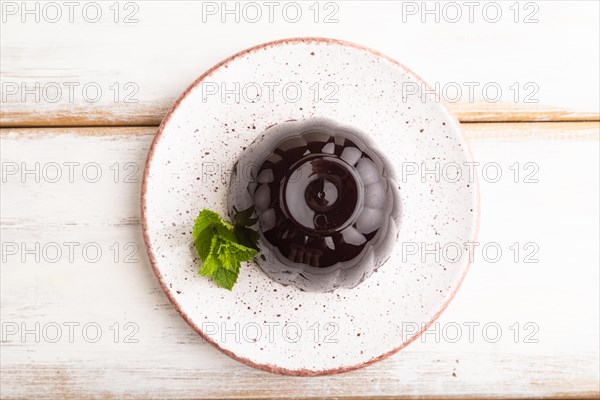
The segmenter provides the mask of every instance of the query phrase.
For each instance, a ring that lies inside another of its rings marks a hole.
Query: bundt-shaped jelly
[[[288,121],[269,128],[246,149],[234,169],[229,198],[230,213],[252,207],[258,219],[259,245],[262,256],[256,260],[264,272],[277,282],[294,285],[306,291],[330,291],[339,287],[350,288],[357,285],[385,262],[396,240],[400,214],[400,200],[397,183],[391,168],[365,135],[355,130],[324,119],[315,119],[307,121]]]

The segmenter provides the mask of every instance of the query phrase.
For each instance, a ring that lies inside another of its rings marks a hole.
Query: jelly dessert
[[[232,214],[239,210],[253,209],[258,221],[255,227],[259,234],[258,244],[261,254],[256,260],[264,272],[274,280],[286,285],[292,284],[305,291],[329,291],[339,288],[352,288],[368,277],[386,261],[396,241],[400,217],[400,200],[399,191],[392,168],[364,133],[325,119],[313,119],[306,121],[289,121],[270,127],[245,150],[235,166],[229,193],[229,209]]]

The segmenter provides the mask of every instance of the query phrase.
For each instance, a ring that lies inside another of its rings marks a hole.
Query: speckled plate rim
[[[258,364],[247,358],[241,357],[229,350],[223,348],[202,331],[182,308],[167,288],[165,283],[160,274],[149,236],[146,215],[146,202],[147,184],[149,167],[153,159],[155,149],[161,138],[164,128],[179,105],[188,94],[215,71],[236,59],[255,51],[284,44],[297,43],[325,43],[351,47],[368,52],[378,57],[388,60],[411,74],[417,80],[433,92],[433,88],[418,75],[401,63],[371,48],[343,40],[320,37],[295,37],[266,42],[243,50],[223,60],[210,68],[185,89],[164,117],[151,144],[144,169],[141,192],[141,220],[143,237],[152,269],[163,291],[174,308],[186,322],[193,329],[207,342],[226,355],[246,365],[268,372],[294,376],[318,376],[338,374],[362,368],[387,358],[406,347],[422,335],[439,317],[445,310],[454,297],[461,286],[470,268],[471,262],[467,262],[461,275],[446,301],[426,325],[408,340],[398,347],[362,363],[350,366],[317,371],[304,369],[288,369],[269,364]],[[440,107],[451,120],[455,123],[457,135],[464,147],[467,157],[472,160],[472,152],[469,144],[465,138],[457,118],[444,103],[439,103]],[[474,211],[475,218],[472,242],[476,241],[479,233],[480,221],[480,196],[478,180],[475,176]]]

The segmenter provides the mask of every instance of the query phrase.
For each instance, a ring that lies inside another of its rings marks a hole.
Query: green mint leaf
[[[237,261],[241,262],[244,261],[249,261],[253,259],[257,253],[256,250],[235,242],[229,242],[228,252],[233,255]]]
[[[220,216],[216,213],[207,209],[203,209],[199,214],[196,219],[194,225],[192,235],[195,240],[200,236],[200,232],[202,232],[207,228],[220,223],[221,219]]]
[[[195,221],[192,234],[195,241],[198,238],[204,230],[208,228],[212,229],[213,233],[226,237],[233,237],[233,226],[227,222],[222,220],[219,214],[211,210],[203,209],[199,214]]]
[[[204,209],[199,214],[195,221],[192,234],[197,251],[202,262],[198,274],[205,276],[211,276],[218,286],[231,290],[237,279],[242,261],[251,261],[258,251],[252,246],[246,246],[236,231],[236,227],[249,230],[248,234],[254,240],[251,232],[256,233],[256,242],[259,235],[254,231],[241,225],[234,226],[227,222],[222,220],[219,214],[209,210]],[[245,210],[242,220],[246,223],[256,224],[256,219],[251,218],[252,211]]]
[[[220,267],[220,265],[219,260],[211,255],[206,260],[202,261],[201,267],[200,268],[198,272],[200,275],[207,276],[212,276]]]
[[[200,254],[202,261],[201,266],[198,272],[200,275],[207,276],[212,276],[215,272],[220,266],[219,260],[214,256],[216,249],[219,245],[219,238],[216,234],[211,238],[209,250],[206,253],[206,255],[203,259]]]
[[[219,286],[224,288],[228,290],[231,290],[237,280],[239,273],[239,269],[236,271],[231,271],[227,269],[223,268],[219,268],[213,275],[213,279],[215,283]]]
[[[222,267],[226,269],[231,271],[235,271],[239,269],[240,261],[242,261],[237,259],[235,254],[230,251],[230,248],[233,242],[224,242],[217,251],[217,257]]]
[[[194,241],[194,244],[196,248],[200,258],[203,261],[208,257],[212,243],[212,240],[215,236],[210,227],[208,227],[198,234]]]

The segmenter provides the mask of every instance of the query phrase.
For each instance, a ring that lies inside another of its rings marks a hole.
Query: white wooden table
[[[2,1],[1,32],[1,257],[1,398],[242,398],[493,397],[598,397],[599,389],[599,73],[599,4],[595,1],[572,2],[440,3],[402,2],[240,3],[164,1],[46,3]],[[172,308],[151,272],[141,236],[139,206],[141,171],[157,124],[182,90],[202,72],[230,54],[264,41],[293,36],[327,36],[368,45],[406,64],[438,89],[459,118],[480,167],[482,215],[479,241],[490,252],[479,251],[462,289],[437,324],[411,346],[384,361],[354,372],[318,378],[285,377],[256,370],[236,362],[204,343]],[[494,262],[497,247],[503,254]],[[503,175],[495,182],[498,168]]]

